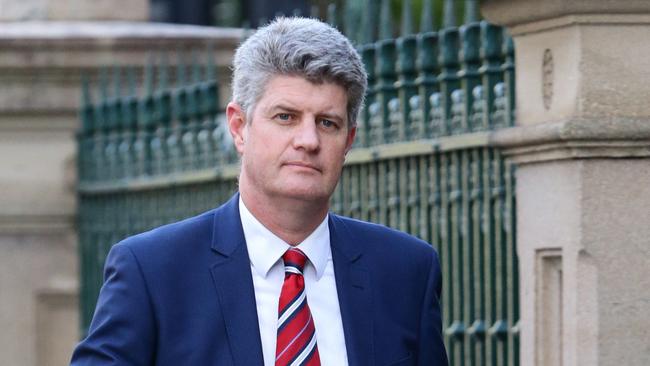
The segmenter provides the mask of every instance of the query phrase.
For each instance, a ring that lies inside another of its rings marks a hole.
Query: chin
[[[303,201],[319,201],[323,200],[328,202],[331,194],[322,190],[322,186],[320,189],[316,189],[308,187],[297,187],[295,188],[290,188],[278,193],[284,196],[290,198]]]

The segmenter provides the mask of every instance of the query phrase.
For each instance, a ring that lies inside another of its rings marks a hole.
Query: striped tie
[[[297,248],[289,248],[283,256],[285,267],[285,277],[280,296],[275,366],[296,366],[300,365],[311,366],[320,366],[320,362],[316,339],[314,323],[306,300],[303,271],[306,260],[305,254]]]

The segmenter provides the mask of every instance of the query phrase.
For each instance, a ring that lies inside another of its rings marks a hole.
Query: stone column
[[[515,40],[517,127],[496,133],[493,138],[517,164],[517,193],[518,250],[521,278],[521,365],[614,365],[637,366],[650,365],[650,2],[643,0],[485,0],[481,12],[491,22],[507,26]]]
[[[76,220],[76,147],[75,134],[79,125],[78,114],[82,73],[96,79],[100,68],[115,65],[144,67],[151,55],[172,52],[170,61],[174,63],[176,50],[206,50],[209,43],[214,47],[219,78],[226,87],[221,92],[222,98],[227,97],[230,74],[228,70],[235,47],[242,37],[242,30],[127,22],[74,22],[33,20],[21,22],[0,22],[0,365],[67,365],[73,346],[79,340],[78,309],[78,270]],[[0,0],[0,9],[9,3]],[[142,1],[132,1],[130,7]]]

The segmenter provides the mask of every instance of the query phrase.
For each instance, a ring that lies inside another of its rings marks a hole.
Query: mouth
[[[316,166],[312,164],[306,162],[300,161],[290,161],[283,164],[283,165],[291,167],[300,168],[317,171],[317,172],[321,172],[321,170]]]

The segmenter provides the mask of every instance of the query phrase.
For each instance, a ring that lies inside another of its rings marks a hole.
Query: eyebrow
[[[285,104],[278,104],[269,108],[269,112],[274,112],[279,110],[297,114],[301,114],[301,111]],[[323,113],[318,113],[317,115],[324,118],[329,119],[337,120],[341,122],[345,122],[346,121],[345,117],[340,115],[336,113],[331,113],[325,112]]]
[[[268,112],[273,112],[279,110],[285,111],[293,113],[299,113],[301,112],[297,109],[283,104],[277,104],[268,109],[270,111]]]

